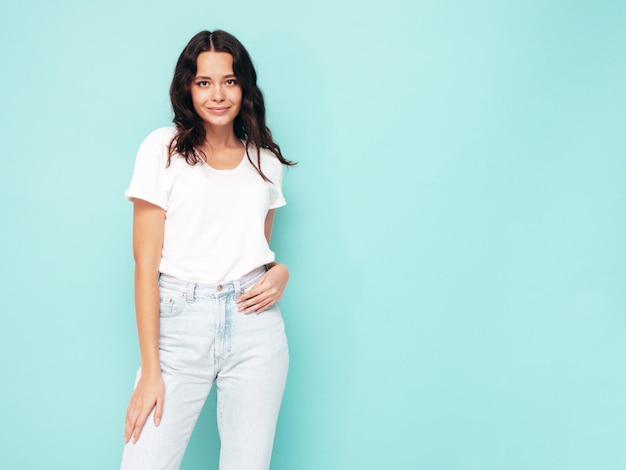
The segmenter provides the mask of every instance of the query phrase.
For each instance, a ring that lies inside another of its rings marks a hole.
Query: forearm
[[[159,302],[158,271],[148,267],[137,264],[135,268],[135,308],[141,358],[141,364],[142,374],[154,374],[160,372],[159,351],[158,337],[159,335]]]
[[[160,373],[159,350],[159,294],[158,279],[164,228],[164,210],[149,203],[138,199],[134,204],[133,239],[133,251],[135,262],[135,308],[141,358],[142,375],[156,375]]]
[[[163,238],[165,213],[163,209],[140,199],[135,199],[133,221],[133,253],[135,261],[135,305],[137,326],[141,358],[141,376],[133,392],[126,415],[125,442],[129,442],[131,438],[136,443],[148,414],[155,408],[154,423],[158,426],[162,415],[164,392],[164,386],[160,368],[159,353],[159,291],[158,280]]]

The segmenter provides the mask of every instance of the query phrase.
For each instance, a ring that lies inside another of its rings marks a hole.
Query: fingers
[[[280,300],[286,284],[288,277],[283,270],[272,268],[261,277],[250,290],[241,295],[237,300],[238,306],[238,310],[247,314],[253,312],[260,313],[267,309]]]
[[[133,435],[137,418],[135,411],[135,400],[133,396],[129,405],[127,409],[125,425],[124,434],[124,442],[128,443]]]
[[[259,303],[267,301],[269,293],[265,281],[265,276],[264,274],[251,289],[240,295],[237,300],[238,306],[238,311],[242,311],[245,313],[249,313],[256,310],[254,307],[258,305]]]
[[[250,299],[258,295],[263,293],[265,289],[264,288],[267,273],[263,274],[257,282],[253,285],[251,289],[242,294],[238,297],[237,302],[242,302],[248,299]]]
[[[141,434],[141,432],[151,409],[141,411],[137,411],[135,407],[132,405],[128,408],[126,422],[124,437],[125,437],[125,444],[132,440],[133,444],[137,442]]]
[[[255,294],[252,290],[247,293],[242,295],[238,300],[238,310],[248,314],[253,312],[260,313],[278,301],[280,297],[278,290],[276,288],[270,287],[269,289],[265,290],[258,294]]]
[[[132,422],[132,424],[127,415],[124,432],[124,442],[126,445],[129,441],[131,436],[134,429],[134,422]]]
[[[127,443],[132,440],[133,444],[139,440],[144,426],[152,409],[155,409],[154,418],[154,422],[155,426],[159,426],[163,412],[163,393],[158,393],[155,402],[146,401],[142,402],[140,398],[132,397],[129,406],[127,410],[124,434],[124,442]]]
[[[246,314],[255,312],[258,313],[265,309],[272,304],[275,303],[277,299],[274,299],[274,297],[261,294],[244,301],[239,304],[238,310]]]
[[[241,309],[245,314],[254,313],[260,313],[267,308],[275,303],[277,300],[272,297],[262,298],[258,296],[253,299],[249,302],[253,302]]]
[[[163,411],[163,398],[159,397],[157,400],[155,412],[154,417],[154,425],[158,427],[161,421],[161,419]]]
[[[130,409],[127,413],[127,414],[124,433],[124,440],[125,444],[129,442],[133,436],[133,435],[135,428],[136,419],[135,417],[130,415]]]
[[[139,439],[143,428],[147,419],[149,412],[148,410],[148,413],[142,413],[138,418],[135,423],[132,439],[133,444],[137,442]]]

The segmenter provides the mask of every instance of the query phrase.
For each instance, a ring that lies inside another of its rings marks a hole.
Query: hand
[[[133,443],[137,443],[144,425],[150,413],[156,406],[156,410],[154,414],[154,420],[155,426],[159,426],[162,415],[164,396],[164,386],[162,377],[160,371],[153,376],[141,376],[131,397],[129,405],[127,409],[124,436],[124,442],[127,443],[132,439]]]
[[[238,310],[247,313],[255,312],[259,314],[273,305],[281,298],[289,278],[289,272],[287,268],[284,264],[276,263],[264,274],[260,278],[254,286],[248,291],[237,298]]]

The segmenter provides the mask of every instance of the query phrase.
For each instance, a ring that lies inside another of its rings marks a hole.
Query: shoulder
[[[142,146],[169,146],[176,132],[176,127],[162,127],[155,130],[150,133],[142,142]]]
[[[282,164],[276,155],[270,150],[265,148],[264,148],[260,149],[261,164],[261,168],[264,174],[274,183],[281,184],[283,171]],[[256,148],[252,151],[254,152],[253,157],[256,157]]]
[[[272,169],[273,170],[278,171],[282,170],[282,164],[276,155],[269,149],[261,148],[260,150],[261,160],[261,164],[264,169],[267,168],[268,170]]]
[[[136,162],[143,168],[147,167],[151,167],[155,165],[162,169],[166,168],[169,157],[169,146],[175,134],[175,128],[171,127],[163,127],[155,130],[148,135],[142,142],[137,152]]]

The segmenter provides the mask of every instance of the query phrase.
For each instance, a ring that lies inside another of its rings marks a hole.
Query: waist
[[[250,289],[267,270],[264,264],[238,279],[232,280],[221,281],[213,283],[203,283],[192,281],[183,280],[166,274],[159,274],[159,286],[185,293],[188,299],[200,297],[213,297],[231,295],[237,296]]]

